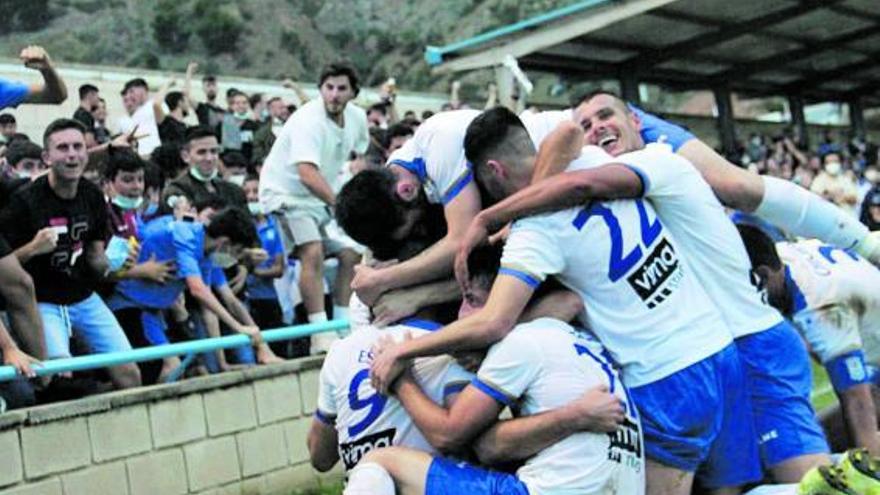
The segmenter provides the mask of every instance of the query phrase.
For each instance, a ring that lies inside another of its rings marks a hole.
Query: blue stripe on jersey
[[[847,390],[855,386],[866,383],[871,383],[872,377],[866,364],[863,351],[859,349],[831,359],[824,364],[835,391],[839,393]]]
[[[414,318],[409,318],[400,322],[399,324],[433,332],[443,327],[443,325],[439,323],[427,320],[420,319]]]
[[[788,266],[785,266],[785,275],[786,287],[792,299],[792,314],[799,312],[807,307],[805,296],[793,278],[790,270]]]
[[[426,165],[424,159],[420,157],[416,157],[411,161],[407,161],[399,159],[396,159],[390,162],[389,165],[397,165],[402,167],[415,175],[419,178],[420,182],[424,183],[427,181],[428,177],[426,169]]]
[[[491,385],[476,377],[472,379],[471,383],[474,387],[483,392],[501,404],[509,407],[513,402],[511,398],[503,392],[495,388]]]
[[[522,281],[531,287],[535,288],[540,285],[540,281],[530,274],[522,271],[511,268],[503,267],[499,269],[499,274],[512,276]]]
[[[316,419],[329,426],[334,426],[336,417],[332,415],[324,413],[317,409],[314,414],[315,419]]]
[[[650,189],[651,184],[649,178],[641,169],[636,166],[629,164],[624,163],[624,165],[635,173],[639,177],[641,184],[641,192],[640,196],[645,196]]]
[[[455,394],[460,392],[468,385],[468,381],[460,381],[458,382],[454,382],[447,384],[444,388],[443,395],[444,399],[450,395]]]
[[[469,169],[447,190],[442,199],[443,206],[450,203],[465,187],[473,181],[473,172]]]

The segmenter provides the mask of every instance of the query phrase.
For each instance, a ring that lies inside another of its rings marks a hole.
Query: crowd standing
[[[842,142],[828,132],[815,150],[804,149],[790,131],[773,138],[753,134],[734,157],[723,158],[691,133],[603,92],[586,95],[567,110],[513,112],[497,105],[494,87],[483,111],[466,107],[454,85],[449,104],[435,114],[399,113],[393,78],[381,85],[379,101],[364,109],[353,103],[361,87],[357,73],[345,63],[330,63],[317,75],[319,97],[311,99],[291,80],[280,85],[298,101],[228,88],[221,103],[217,77],[201,76],[204,101],[194,101],[192,87],[199,65],[190,63],[180,88],[174,78],[154,92],[142,77],[127,81],[120,95],[127,115],[109,117],[100,87],[84,83],[73,118],[53,121],[39,138],[18,134],[13,112],[1,113],[0,290],[7,318],[0,328],[3,361],[21,371],[20,379],[0,385],[6,408],[167,381],[182,367],[178,357],[67,376],[35,378],[40,361],[230,334],[248,335],[250,346],[202,355],[185,373],[195,375],[325,353],[316,414],[307,440],[313,466],[327,471],[341,459],[350,475],[346,493],[607,493],[737,493],[766,481],[759,491],[880,483],[863,469],[868,454],[880,455],[872,384],[880,356],[878,341],[880,238],[880,177],[877,147],[859,135]],[[827,368],[840,401],[847,442],[831,441],[835,448],[863,447],[832,467],[829,443],[810,403],[810,353]],[[20,53],[25,66],[42,72],[43,83],[30,86],[0,79],[0,108],[62,102],[68,91],[42,47],[28,47]],[[321,323],[333,318],[348,318],[351,331],[267,344],[260,331],[298,322]],[[498,421],[505,407],[515,418]]]

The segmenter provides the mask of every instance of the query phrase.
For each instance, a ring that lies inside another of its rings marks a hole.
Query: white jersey
[[[366,115],[363,109],[351,103],[347,104],[343,112],[344,127],[339,127],[326,113],[323,100],[319,98],[306,103],[287,120],[265,160],[262,168],[259,193],[260,201],[269,212],[289,207],[310,206],[324,207],[324,203],[308,190],[300,180],[297,164],[305,162],[315,164],[331,188],[335,190],[340,171],[352,152],[361,154],[367,151],[369,138]]]
[[[826,245],[817,240],[792,243],[784,242],[776,245],[780,257],[787,268],[787,283],[793,304],[792,321],[804,336],[823,363],[860,348],[864,348],[867,363],[880,364],[880,270],[853,252]]]
[[[675,154],[667,144],[648,144],[644,149],[613,157],[596,146],[585,147],[585,152],[577,162],[580,167],[592,167],[614,162],[626,164],[642,178],[644,196],[653,206],[663,223],[674,236],[700,284],[717,307],[734,338],[766,330],[782,322],[783,318],[779,312],[764,302],[745,247],[737,230],[708,184],[699,172],[687,159]]]
[[[468,125],[482,112],[476,110],[466,109],[438,113],[432,116],[420,125],[412,138],[405,142],[403,146],[392,153],[387,164],[401,166],[417,176],[422,184],[429,202],[436,204],[446,204],[453,200],[473,179],[471,167],[464,154],[464,139]]]
[[[679,245],[658,217],[650,203],[638,199],[594,202],[585,207],[525,218],[515,222],[504,248],[500,273],[517,277],[534,286],[551,274],[581,296],[586,306],[585,324],[595,333],[622,368],[626,383],[632,387],[654,382],[716,353],[731,343],[732,339],[718,311],[699,283],[687,257],[681,257]]]
[[[392,335],[399,339],[408,331],[417,336],[429,330],[438,329],[440,325],[420,320],[409,320],[408,322],[381,330],[371,325],[361,327],[345,338],[334,342],[324,361],[320,375],[318,403],[318,416],[326,421],[334,421],[338,436],[340,456],[347,470],[353,468],[362,457],[372,449],[394,445],[405,446],[431,453],[436,453],[396,398],[379,395],[370,383],[369,372],[372,361],[371,348],[381,335]],[[428,397],[443,406],[445,397],[461,390],[474,376],[462,368],[448,355],[415,359],[413,370],[415,378]]]
[[[571,121],[573,118],[571,109],[564,110],[544,111],[535,113],[527,110],[521,113],[519,117],[526,129],[537,149],[543,141],[550,133],[554,131],[559,124],[564,121]]]
[[[561,407],[573,401],[592,388],[606,385],[626,405],[626,418],[617,433],[609,434],[584,432],[573,435],[545,449],[530,459],[517,471],[517,475],[533,495],[582,495],[615,493],[631,495],[643,495],[645,465],[640,421],[635,407],[600,345],[560,320],[543,318],[515,327],[505,338],[491,347],[473,383],[480,390],[515,410],[518,416],[531,416]]]

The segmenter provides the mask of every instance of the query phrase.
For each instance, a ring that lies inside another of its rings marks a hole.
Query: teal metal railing
[[[250,345],[250,337],[240,334],[227,336],[202,339],[165,345],[141,348],[120,352],[97,354],[45,361],[33,366],[34,371],[40,376],[108,367],[128,363],[155,360],[173,356],[190,355]],[[309,336],[318,333],[343,330],[349,328],[348,319],[337,319],[331,321],[286,327],[263,331],[262,336],[266,342],[286,340]],[[0,382],[14,379],[18,374],[13,366],[0,366]]]

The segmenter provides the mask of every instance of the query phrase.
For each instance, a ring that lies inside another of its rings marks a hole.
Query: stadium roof
[[[508,54],[517,58],[521,68],[554,73],[577,79],[625,79],[658,84],[677,89],[706,89],[724,87],[745,95],[801,96],[807,102],[859,100],[864,107],[880,106],[880,30],[880,11],[877,0],[586,0],[443,47],[427,47],[425,57],[438,73],[499,66]]]

